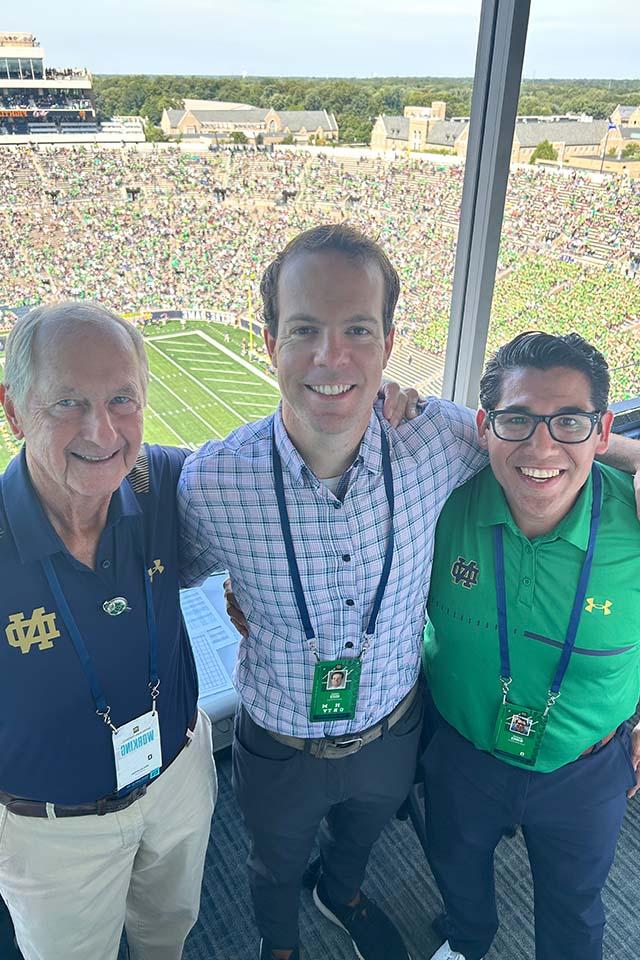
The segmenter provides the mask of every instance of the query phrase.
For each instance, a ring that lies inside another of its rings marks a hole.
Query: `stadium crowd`
[[[400,337],[440,357],[444,354],[464,167],[402,157],[392,160],[291,153],[222,150],[200,155],[173,148],[146,153],[128,150],[0,148],[6,190],[0,204],[0,303],[14,308],[54,298],[92,298],[128,314],[145,309],[206,308],[245,316],[257,308],[258,280],[267,261],[295,232],[320,222],[344,217],[381,241],[400,271],[403,290],[396,318]],[[580,175],[563,176],[537,168],[511,170],[489,340],[490,349],[520,330],[533,328],[561,333],[576,329],[603,350],[613,366],[616,397],[640,392],[640,279],[637,275],[640,250],[640,184],[628,179],[606,179],[602,185]]]

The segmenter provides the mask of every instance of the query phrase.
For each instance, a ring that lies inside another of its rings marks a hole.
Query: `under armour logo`
[[[586,599],[585,612],[591,613],[595,610],[602,610],[604,615],[606,616],[611,614],[612,601],[608,600],[601,604],[595,602],[595,598],[591,597]]]
[[[23,654],[29,653],[32,646],[37,644],[40,651],[54,647],[52,640],[61,636],[56,627],[55,613],[45,613],[44,606],[33,610],[31,617],[26,620],[23,612],[14,614],[9,617],[9,623],[5,629],[5,633],[9,644],[20,649]]]
[[[153,581],[154,573],[163,573],[165,568],[160,559],[155,559],[153,563],[152,567],[148,568],[148,574],[151,581]]]
[[[461,584],[466,588],[470,588],[478,584],[479,568],[475,560],[467,561],[460,555],[451,567],[451,574],[454,584]]]

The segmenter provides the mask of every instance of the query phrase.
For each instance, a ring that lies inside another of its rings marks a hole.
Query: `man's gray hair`
[[[4,373],[4,385],[16,408],[23,409],[28,393],[32,386],[34,373],[34,362],[33,339],[42,323],[69,321],[81,325],[92,325],[99,328],[115,323],[129,338],[138,360],[143,397],[145,403],[149,375],[147,358],[142,335],[132,324],[102,305],[89,301],[64,301],[38,306],[16,321],[7,340]]]

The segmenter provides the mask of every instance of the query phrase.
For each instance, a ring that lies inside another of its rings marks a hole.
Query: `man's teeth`
[[[309,385],[310,389],[315,392],[325,395],[338,395],[351,389],[352,384],[348,384],[344,385]]]
[[[90,462],[101,462],[106,461],[112,458],[113,454],[102,457],[93,457],[76,453],[75,456],[83,460]]]
[[[549,479],[560,475],[561,471],[560,469],[540,469],[524,467],[520,467],[520,472],[525,476],[535,479]]]

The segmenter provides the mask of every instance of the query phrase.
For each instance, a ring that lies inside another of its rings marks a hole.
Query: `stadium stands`
[[[464,168],[402,157],[393,161],[288,151],[262,152],[226,150],[195,155],[171,147],[163,151],[0,148],[0,163],[5,173],[5,199],[0,202],[0,254],[5,265],[0,282],[0,302],[16,307],[56,297],[96,297],[128,313],[148,309],[206,308],[246,316],[258,308],[258,281],[265,264],[293,233],[320,221],[347,218],[379,238],[400,270],[403,288],[397,319],[401,355],[416,358],[420,347],[440,362],[444,354]],[[488,348],[524,329],[578,330],[602,348],[619,374],[615,378],[616,399],[639,393],[640,330],[640,185],[633,180],[558,174],[531,167],[511,170]],[[425,382],[433,382],[432,371],[425,371]]]

